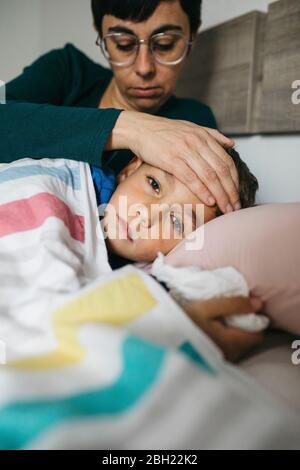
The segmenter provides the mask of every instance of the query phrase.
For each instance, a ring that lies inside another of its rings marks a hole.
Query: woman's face
[[[155,113],[167,100],[173,92],[185,61],[175,65],[164,65],[156,63],[147,45],[140,45],[138,56],[133,64],[121,67],[112,65],[117,91],[121,96],[123,102],[131,109],[142,112]],[[161,32],[182,32],[188,41],[190,38],[190,27],[188,17],[182,9],[179,0],[172,1],[162,1],[152,15],[147,21],[136,23],[126,20],[122,20],[110,15],[105,15],[103,19],[102,30],[103,36],[111,32],[121,32],[120,28],[125,28],[124,31],[133,33],[140,39],[149,39],[154,33]]]

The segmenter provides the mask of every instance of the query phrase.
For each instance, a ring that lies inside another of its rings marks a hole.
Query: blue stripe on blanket
[[[192,344],[188,342],[184,342],[178,349],[191,359],[194,362],[203,369],[211,375],[216,375],[217,371],[208,363],[204,357],[200,355],[197,351],[192,345]]]
[[[46,397],[40,400],[17,402],[9,404],[0,409],[0,449],[19,449],[28,445],[33,440],[38,438],[39,434],[45,432],[50,428],[64,421],[92,416],[107,416],[113,414],[126,412],[139,400],[156,381],[167,353],[167,349],[129,335],[123,343],[122,355],[124,359],[124,367],[116,382],[105,387],[78,394],[56,399]]]
[[[80,190],[81,188],[79,166],[72,167],[65,165],[58,167],[50,167],[38,165],[26,165],[22,166],[18,166],[9,168],[0,172],[0,184],[9,181],[24,178],[30,176],[46,175],[55,177],[63,181],[66,185],[70,186],[75,190]]]

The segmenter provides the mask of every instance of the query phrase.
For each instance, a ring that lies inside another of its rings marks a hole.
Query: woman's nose
[[[155,62],[152,54],[147,44],[141,44],[138,53],[135,63],[135,70],[138,75],[144,78],[147,78],[152,76],[155,72]]]

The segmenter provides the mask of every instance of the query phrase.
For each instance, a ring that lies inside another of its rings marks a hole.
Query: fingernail
[[[231,204],[228,204],[226,208],[226,213],[233,212],[233,208]]]
[[[215,203],[216,203],[214,198],[210,197],[208,199],[208,205],[212,205],[211,206],[215,205]]]
[[[242,203],[239,202],[235,203],[234,208],[236,210],[240,210],[241,208],[241,204]]]

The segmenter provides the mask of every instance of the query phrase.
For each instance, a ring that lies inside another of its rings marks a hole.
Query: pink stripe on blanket
[[[84,225],[84,217],[79,215],[74,214],[66,204],[58,198],[51,194],[47,193],[40,193],[29,198],[7,203],[0,206],[0,237],[19,232],[31,230],[37,228],[43,224],[48,217],[55,217],[63,221],[65,225],[74,239],[84,243],[85,238]]]

